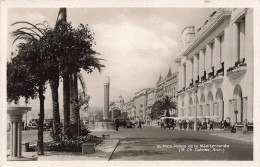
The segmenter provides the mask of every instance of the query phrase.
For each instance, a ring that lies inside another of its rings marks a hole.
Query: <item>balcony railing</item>
[[[227,74],[231,73],[232,71],[242,66],[246,66],[247,64],[245,62],[245,58],[242,58],[242,59],[234,63],[236,64],[232,67],[229,67],[227,71]]]
[[[190,80],[189,81],[189,87],[192,87],[194,83],[193,84],[193,79],[192,79]]]
[[[215,66],[216,75],[215,73],[214,78],[217,76],[221,75],[224,76],[224,62],[221,63]]]
[[[179,93],[181,93],[187,89],[184,87],[180,90],[176,92]]]
[[[199,74],[195,79],[195,84],[199,84]]]
[[[214,75],[214,67],[212,67],[206,70],[208,75],[207,79],[211,79]]]
[[[206,71],[204,71],[200,73],[199,76],[201,79],[200,83],[202,83],[206,81]]]

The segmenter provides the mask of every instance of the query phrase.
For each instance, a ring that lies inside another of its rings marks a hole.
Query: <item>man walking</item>
[[[210,124],[210,130],[213,130],[213,121],[211,121]]]
[[[119,126],[119,119],[117,117],[115,120],[116,131],[120,131],[118,130]]]
[[[138,127],[136,127],[141,129],[141,126],[142,122],[143,121],[139,120]]]

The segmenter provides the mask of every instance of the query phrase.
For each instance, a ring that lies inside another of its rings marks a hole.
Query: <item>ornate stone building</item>
[[[155,88],[156,96],[156,100],[160,100],[165,96],[167,95],[168,96],[173,100],[171,101],[178,102],[177,98],[178,98],[177,94],[178,86],[178,72],[172,73],[170,68],[169,71],[167,75],[164,78],[160,76],[156,84],[156,90]],[[170,114],[172,115],[176,114],[177,116],[177,110],[170,110]]]
[[[253,9],[238,8],[234,9],[226,8],[221,8],[211,14],[202,26],[196,30],[194,26],[188,26],[182,30],[182,45],[179,58],[175,60],[179,67],[179,85],[178,98],[179,111],[178,115],[182,117],[196,117],[201,118],[205,117],[219,121],[225,120],[229,121],[233,124],[236,122],[240,123],[246,120],[253,123],[253,59],[254,55],[253,52],[254,48],[253,43]],[[236,115],[234,111],[239,111]]]

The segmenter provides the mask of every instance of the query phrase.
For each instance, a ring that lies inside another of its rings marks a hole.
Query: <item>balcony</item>
[[[214,67],[211,67],[207,69],[206,72],[207,76],[206,80],[204,84],[205,86],[209,86],[213,84],[212,81],[211,81],[214,75]]]
[[[181,96],[185,94],[186,88],[184,87],[179,91],[177,91],[178,95]]]
[[[198,77],[199,77],[200,81],[198,85],[199,88],[204,88],[205,86],[204,87],[204,83],[206,80],[206,71],[204,71],[200,73]]]
[[[189,81],[189,86],[187,90],[185,90],[189,93],[193,91],[194,85],[195,87],[194,80],[192,79],[190,80]]]
[[[215,69],[216,73],[213,77],[212,80],[215,84],[218,83],[222,82],[224,78],[224,62],[222,62],[222,63],[215,66]]]
[[[235,79],[245,74],[247,69],[247,64],[245,62],[245,58],[242,58],[242,59],[234,63],[236,64],[232,67],[229,67],[227,70],[227,76],[231,78]]]
[[[195,84],[198,85],[199,83],[199,77],[198,75],[195,79]]]

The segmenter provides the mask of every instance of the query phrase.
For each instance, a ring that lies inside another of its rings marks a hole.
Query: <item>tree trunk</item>
[[[39,91],[40,107],[39,119],[38,126],[38,144],[37,142],[38,148],[38,155],[44,155],[44,151],[43,142],[44,141],[43,136],[43,129],[44,113],[44,102],[45,98],[43,94],[43,87],[45,86],[41,85],[39,87]]]
[[[60,121],[59,104],[58,90],[59,84],[59,77],[57,74],[54,79],[50,81],[50,84],[52,96],[53,115],[54,122],[53,123],[53,140],[56,141],[61,141],[61,136]]]
[[[73,136],[77,136],[77,135],[79,131],[79,125],[78,127],[80,117],[79,116],[79,109],[78,92],[78,88],[77,77],[77,73],[73,73],[70,78],[71,92],[71,110],[70,112],[71,116],[71,131]]]
[[[64,120],[64,137],[65,139],[69,139],[71,138],[70,131],[70,84],[69,75],[65,75],[63,78],[63,104]]]
[[[169,108],[167,108],[166,111],[166,117],[170,117]]]

